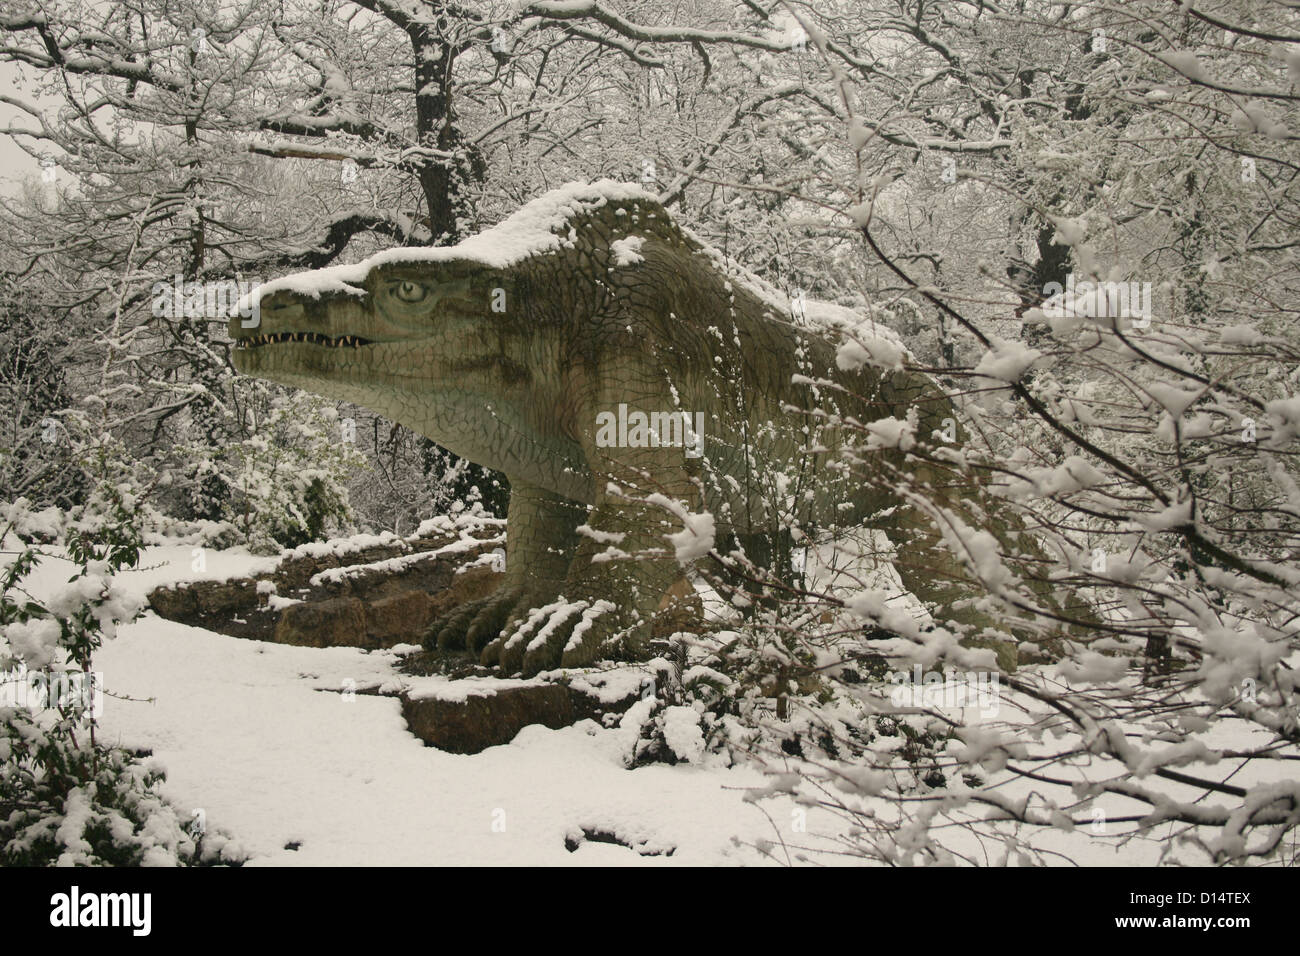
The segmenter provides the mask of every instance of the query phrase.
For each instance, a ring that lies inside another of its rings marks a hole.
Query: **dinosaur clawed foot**
[[[487,597],[467,603],[436,620],[428,632],[425,645],[442,651],[463,650],[480,655],[481,665],[498,668],[502,674],[520,673],[531,675],[550,668],[584,666],[597,659],[602,649],[618,634],[620,618],[615,604],[607,600],[550,600],[550,596],[541,596],[525,586],[503,587]]]
[[[577,667],[592,663],[617,632],[616,606],[608,600],[590,600],[567,601],[562,597],[557,600],[530,610],[524,615],[511,621],[510,625],[483,649],[481,661],[484,665],[497,665],[503,673],[522,672],[526,677],[554,667]]]
[[[522,586],[500,588],[488,596],[462,605],[436,619],[427,631],[426,646],[440,651],[465,650],[476,653],[497,636],[519,606],[528,607],[535,597]]]

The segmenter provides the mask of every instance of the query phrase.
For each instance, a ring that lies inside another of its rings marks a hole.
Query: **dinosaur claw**
[[[502,644],[500,658],[503,672],[519,669],[526,677],[559,666],[581,666],[594,660],[610,635],[611,612],[616,609],[614,603],[605,600],[567,602],[562,599],[530,612],[528,618],[519,624]]]
[[[524,676],[532,676],[539,672],[559,665],[563,649],[574,629],[581,619],[581,615],[590,606],[588,601],[567,602],[559,601],[549,612],[545,621],[537,627],[524,653],[522,665]]]
[[[489,645],[496,640],[509,620],[520,597],[520,588],[497,591],[475,615],[467,630],[465,645],[467,650],[475,652]]]
[[[503,676],[508,676],[510,671],[505,664],[502,650],[506,639],[504,635],[498,635],[483,648],[480,657],[480,665],[486,667],[497,667]]]
[[[467,629],[482,602],[475,601],[456,609],[434,621],[430,627],[426,641],[426,648],[431,645],[440,651],[464,649]]]
[[[505,630],[497,641],[493,661],[499,667],[501,674],[511,674],[520,672],[523,666],[526,641],[516,636],[519,627],[527,618],[527,612],[520,620],[512,620],[510,627]]]

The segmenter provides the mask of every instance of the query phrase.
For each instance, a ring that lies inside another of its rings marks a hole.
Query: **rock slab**
[[[607,713],[617,713],[627,709],[637,699],[635,695],[617,702],[604,703],[563,683],[538,683],[518,686],[486,689],[480,693],[471,692],[458,699],[401,696],[402,713],[412,734],[430,746],[453,753],[474,754],[490,747],[508,743],[526,726],[540,724],[552,729],[565,727],[584,719],[599,719]]]

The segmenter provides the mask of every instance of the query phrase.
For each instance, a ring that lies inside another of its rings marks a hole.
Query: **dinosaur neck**
[[[448,389],[435,392],[431,399],[417,405],[410,420],[396,419],[425,435],[436,436],[439,444],[465,459],[571,499],[588,502],[594,500],[592,482],[579,445],[556,429],[553,411],[549,420],[539,421],[553,404],[544,396],[521,395],[513,401],[510,396],[487,398],[478,392]]]
[[[563,383],[558,372],[562,347],[557,328],[537,320],[522,302],[515,315],[504,316],[498,328],[497,349],[470,360],[463,359],[459,342],[452,340],[394,348],[395,354],[387,364],[398,371],[388,374],[322,378],[290,373],[278,380],[363,406],[431,438],[460,457],[575,500],[591,501],[592,482],[579,445],[572,439],[571,406],[563,398]]]

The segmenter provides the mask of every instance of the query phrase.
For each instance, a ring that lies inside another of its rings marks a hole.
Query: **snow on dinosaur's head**
[[[493,269],[509,269],[528,258],[562,249],[576,241],[569,227],[575,220],[612,204],[645,204],[658,208],[658,198],[638,186],[605,179],[592,183],[571,183],[548,192],[531,201],[498,224],[455,245],[443,247],[402,247],[385,250],[357,263],[300,272],[261,285],[240,303],[247,310],[279,292],[289,292],[314,298],[334,294],[364,295],[366,280],[374,269],[390,266],[443,264],[448,263],[476,264]]]

